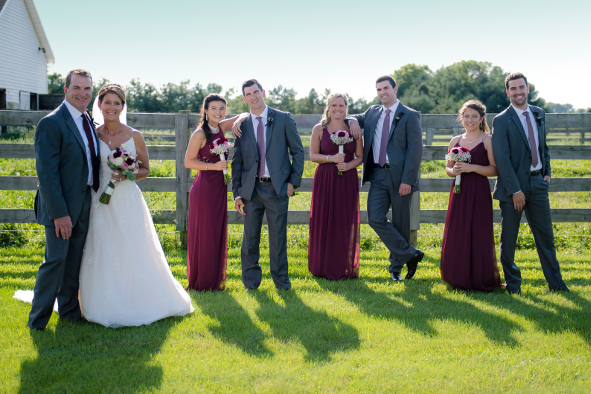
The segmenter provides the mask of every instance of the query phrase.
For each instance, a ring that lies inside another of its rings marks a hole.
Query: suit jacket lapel
[[[529,143],[526,136],[525,131],[522,124],[520,119],[516,112],[512,106],[510,106],[509,109],[509,113],[511,117],[512,120],[515,124],[518,129],[521,136],[528,149],[530,148]]]
[[[79,130],[68,109],[65,104],[62,104],[62,106],[61,110],[66,124],[70,130],[74,135],[76,139],[79,143],[84,152],[86,152],[86,148],[83,140]]]
[[[271,138],[272,134],[272,130],[274,125],[274,122],[268,122],[270,121],[268,120],[273,118],[273,109],[269,107],[268,106],[267,119],[263,119],[264,123],[266,120],[267,124],[265,143],[265,155],[266,157],[266,153],[269,148]]]
[[[401,118],[403,113],[405,113],[405,109],[406,109],[402,103],[399,103],[396,110],[392,124],[390,128],[388,139],[390,140],[391,139],[395,129],[397,127],[397,123],[396,118],[399,117]],[[401,120],[400,118],[399,121]]]
[[[244,130],[241,138],[248,140],[250,140],[253,145],[254,149],[258,156],[258,147],[256,141],[255,133],[253,128],[252,119],[252,113],[243,123]]]

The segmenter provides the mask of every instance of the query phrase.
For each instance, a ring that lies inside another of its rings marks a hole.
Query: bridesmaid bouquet
[[[121,146],[112,151],[107,160],[107,164],[110,169],[120,171],[122,176],[124,175],[131,181],[135,180],[136,175],[139,170],[139,164],[142,162],[137,159],[136,155],[125,149],[125,144],[122,144]],[[99,199],[100,202],[104,204],[109,204],[110,199],[116,185],[110,180],[107,186]]]
[[[352,136],[351,138],[348,132],[343,130],[338,130],[332,134],[330,138],[331,138],[332,142],[339,146],[339,154],[343,154],[344,152],[344,145],[354,140],[353,139]],[[338,171],[338,175],[342,175],[342,171]]]
[[[471,157],[470,153],[468,149],[464,147],[454,147],[446,154],[445,159],[449,161],[462,162],[471,162]],[[461,193],[460,181],[461,183],[461,174],[455,177],[455,181],[454,192],[456,195]]]
[[[219,155],[221,161],[226,161],[225,154],[229,151],[230,143],[225,137],[215,139],[212,143],[214,148],[210,150],[211,153]],[[224,182],[227,186],[229,184],[231,179],[228,173],[227,169],[223,170],[224,176]]]

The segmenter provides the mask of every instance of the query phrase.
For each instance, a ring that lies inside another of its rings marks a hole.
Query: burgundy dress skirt
[[[462,173],[461,178],[461,193],[456,195],[453,191],[455,179],[451,189],[443,239],[440,268],[442,280],[448,283],[455,289],[483,291],[490,291],[501,285],[494,242],[492,197],[488,178],[476,173]],[[471,150],[471,163],[486,166],[490,165],[483,141]]]
[[[353,169],[339,174],[335,163],[324,163],[318,165],[314,176],[310,216],[308,261],[310,272],[315,276],[336,280],[348,278],[357,278],[359,274],[360,242],[360,218],[359,185],[357,171]],[[331,141],[329,132],[324,128],[320,146],[320,153],[324,155],[333,155],[338,153],[338,146]],[[345,162],[353,160],[356,148],[356,142],[352,141],[344,146]]]
[[[225,185],[223,171],[199,171],[190,190],[189,205],[187,250],[187,272],[189,283],[188,289],[201,291],[212,290],[224,290],[226,278],[227,254],[227,185]],[[199,150],[198,159],[210,163],[220,162],[219,156],[210,152],[213,146],[207,143]],[[213,139],[224,135],[220,129]]]

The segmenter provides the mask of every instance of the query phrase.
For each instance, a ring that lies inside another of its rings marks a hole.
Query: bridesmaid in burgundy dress
[[[230,129],[236,117],[229,119],[225,119],[226,109],[226,99],[217,94],[210,94],[204,100],[200,116],[200,123],[190,139],[185,157],[185,167],[199,171],[190,190],[188,226],[187,257],[187,273],[189,282],[188,289],[201,291],[210,290],[224,290],[226,277],[227,253],[227,186],[224,181],[224,175],[223,170],[227,170],[227,160],[220,160],[220,156],[211,152],[215,139],[224,138],[224,131]]]
[[[333,94],[328,98],[326,107],[320,122],[313,129],[310,144],[310,160],[319,164],[314,176],[310,216],[309,237],[309,270],[315,276],[336,280],[347,278],[357,278],[359,274],[360,234],[359,228],[360,220],[359,181],[356,168],[363,162],[363,148],[361,139],[351,141],[344,146],[344,154],[339,154],[339,147],[331,139],[331,135],[340,130],[350,131],[344,120],[347,115],[348,100],[344,94]]]
[[[492,199],[488,177],[498,175],[493,155],[491,138],[485,116],[486,108],[479,100],[470,100],[463,105],[459,112],[458,121],[462,122],[466,133],[452,138],[448,149],[459,146],[469,149],[471,157],[470,163],[447,161],[446,174],[452,178],[461,174],[460,194],[454,193],[455,179],[450,194],[449,203],[444,232],[440,266],[442,279],[455,289],[483,291],[490,291],[501,285],[494,242]]]

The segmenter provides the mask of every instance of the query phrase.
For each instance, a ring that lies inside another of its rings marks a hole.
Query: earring
[[[205,119],[207,122],[208,118],[207,114],[205,114],[205,115]]]

